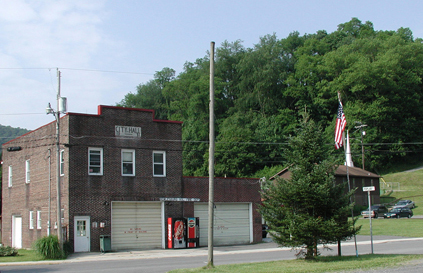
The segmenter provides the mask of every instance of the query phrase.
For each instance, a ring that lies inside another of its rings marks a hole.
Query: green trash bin
[[[109,235],[100,235],[100,251],[104,253],[104,252],[111,251],[111,236]]]

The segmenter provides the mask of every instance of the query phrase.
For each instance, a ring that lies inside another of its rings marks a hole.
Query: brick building
[[[76,252],[100,251],[100,235],[111,235],[111,250],[158,248],[166,247],[167,230],[165,222],[168,217],[200,217],[200,246],[207,240],[207,215],[204,211],[208,201],[208,178],[182,177],[182,122],[154,119],[154,111],[150,110],[104,106],[99,106],[97,115],[69,113],[60,119],[60,167],[62,230],[65,239],[72,243]],[[19,248],[30,248],[33,242],[49,233],[48,220],[51,224],[50,233],[56,235],[56,189],[56,122],[54,121],[3,145],[3,178],[2,243]],[[215,245],[259,242],[261,238],[261,219],[256,209],[260,200],[258,179],[237,179],[215,178],[215,212],[220,220],[215,222]]]

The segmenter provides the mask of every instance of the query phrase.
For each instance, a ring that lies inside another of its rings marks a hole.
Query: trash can
[[[104,252],[109,251],[111,251],[111,236],[109,235],[100,235],[100,251],[104,253]]]

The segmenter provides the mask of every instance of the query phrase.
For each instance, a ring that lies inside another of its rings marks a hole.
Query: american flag
[[[345,115],[343,111],[343,107],[341,102],[339,100],[338,112],[336,121],[335,136],[335,148],[338,149],[343,146],[343,139],[342,135],[347,123],[346,120]]]

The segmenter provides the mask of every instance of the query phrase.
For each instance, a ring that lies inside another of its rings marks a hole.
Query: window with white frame
[[[89,175],[103,175],[103,149],[101,148],[94,148],[90,147],[88,151],[88,165]]]
[[[29,183],[30,181],[30,161],[29,159],[25,161],[25,179],[26,183]]]
[[[8,186],[11,187],[12,187],[12,176],[13,178],[12,171],[12,166],[10,165],[8,169]]]
[[[34,229],[34,211],[29,211],[29,229]]]
[[[42,227],[41,215],[41,211],[37,211],[37,229],[41,229]]]
[[[160,177],[165,177],[166,175],[166,152],[162,151],[153,151],[153,176]]]
[[[135,174],[135,150],[132,150],[124,149],[121,151],[122,165],[122,176],[134,176]]]
[[[61,150],[60,153],[60,175],[63,176],[64,176],[64,150]]]

